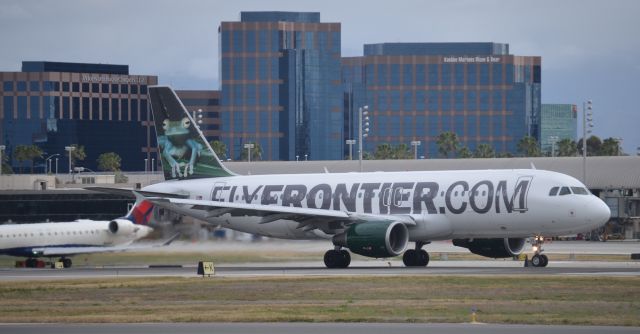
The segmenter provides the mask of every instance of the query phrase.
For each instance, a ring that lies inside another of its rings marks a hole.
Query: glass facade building
[[[232,159],[239,159],[245,143],[256,142],[261,146],[263,160],[293,160],[304,157],[315,160],[338,160],[343,158],[343,92],[340,83],[341,29],[339,23],[320,23],[320,13],[276,12],[242,12],[240,22],[222,22],[219,28],[221,88],[220,108],[221,140],[227,145]]]
[[[540,112],[541,58],[510,55],[508,44],[494,43],[384,43],[364,45],[364,57],[348,57],[342,59],[342,78],[345,114],[344,140],[357,138],[357,112],[359,107],[368,105],[371,119],[371,132],[364,142],[364,151],[373,152],[376,146],[383,143],[410,145],[410,141],[419,140],[418,155],[430,158],[438,156],[437,136],[443,132],[451,131],[457,134],[461,144],[473,150],[480,144],[485,143],[491,145],[497,153],[516,153],[518,141],[528,135],[540,138],[539,120]]]
[[[577,141],[577,106],[572,104],[542,104],[542,109],[540,120],[540,139],[541,149],[543,153],[551,154],[552,150],[553,141],[559,141],[563,139],[569,139],[573,141]]]
[[[128,65],[88,64],[54,62],[24,61],[21,72],[0,72],[0,126],[0,144],[6,145],[6,153],[14,170],[23,169],[30,166],[30,162],[19,162],[12,156],[17,145],[38,145],[46,154],[44,158],[54,155],[58,162],[59,172],[64,173],[69,171],[68,161],[65,157],[65,147],[74,144],[85,146],[86,158],[75,165],[97,171],[97,158],[101,153],[114,152],[121,156],[121,170],[143,170],[145,159],[157,161],[155,139],[147,97],[147,86],[157,84],[157,76],[141,75],[130,75]],[[44,172],[45,163],[43,159],[35,162],[35,172]]]
[[[219,111],[220,97],[220,92],[211,90],[177,90],[176,92],[178,96],[187,110],[191,111],[192,115],[197,122],[198,120],[198,126],[209,141],[220,140],[220,115]]]

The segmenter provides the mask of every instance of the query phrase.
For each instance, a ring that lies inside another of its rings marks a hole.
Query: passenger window
[[[549,193],[549,196],[556,196],[558,192],[559,188],[560,187],[555,187],[551,188],[551,189]]]
[[[565,195],[571,194],[571,192],[569,188],[570,187],[562,187],[560,190],[559,194],[560,196]]]
[[[588,193],[587,189],[580,187],[571,187],[571,189],[574,194],[581,195],[588,195]]]

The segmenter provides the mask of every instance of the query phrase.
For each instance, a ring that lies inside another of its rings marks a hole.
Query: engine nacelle
[[[333,236],[333,244],[340,246],[345,247],[357,254],[369,257],[380,258],[396,256],[404,252],[408,244],[409,238],[408,228],[403,224],[399,222],[376,221],[351,225],[346,232]]]
[[[526,240],[523,238],[494,238],[492,239],[454,239],[452,243],[456,246],[467,248],[473,253],[482,256],[494,258],[506,258],[520,255],[524,248]]]
[[[125,235],[134,233],[136,227],[135,226],[131,221],[124,219],[115,219],[110,222],[108,226],[109,230],[112,234]]]

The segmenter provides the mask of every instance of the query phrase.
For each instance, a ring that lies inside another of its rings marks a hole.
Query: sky
[[[640,147],[640,98],[640,56],[640,1],[630,0],[546,0],[530,1],[508,0],[451,0],[447,1],[415,0],[377,0],[361,1],[339,0],[235,0],[231,1],[167,0],[144,1],[140,0],[1,0],[0,5],[0,71],[20,71],[21,61],[30,60],[123,64],[129,65],[130,74],[159,75],[159,84],[168,84],[177,89],[218,89],[218,25],[224,21],[239,21],[241,11],[308,11],[320,12],[322,22],[340,22],[342,30],[342,56],[362,56],[363,44],[389,42],[486,42],[509,43],[511,55],[542,56],[542,103],[568,103],[578,105],[581,112],[584,100],[593,100],[594,134],[602,138],[622,138],[624,152],[635,155]],[[582,137],[581,118],[577,137]]]

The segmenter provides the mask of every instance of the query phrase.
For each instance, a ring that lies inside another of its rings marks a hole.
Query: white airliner
[[[149,87],[149,92],[163,168],[166,181],[145,187],[139,193],[158,206],[217,225],[239,231],[277,238],[296,239],[326,239],[332,241],[334,248],[325,253],[324,262],[328,268],[344,268],[350,264],[350,252],[376,258],[394,257],[404,253],[403,260],[406,266],[426,266],[429,261],[428,253],[421,248],[432,241],[453,239],[455,245],[465,247],[475,254],[495,258],[516,256],[522,252],[527,238],[534,237],[535,253],[530,262],[537,267],[547,266],[548,261],[541,248],[542,236],[553,236],[588,231],[603,225],[610,217],[610,210],[603,201],[591,194],[581,182],[564,174],[537,169],[354,173],[239,176],[224,168],[182,103],[170,87]],[[407,250],[409,242],[415,242],[415,247]]]
[[[127,216],[110,221],[77,220],[72,222],[40,223],[30,224],[0,225],[0,254],[22,257],[26,257],[25,266],[30,267],[37,267],[44,264],[36,258],[43,257],[50,258],[59,257],[65,268],[71,267],[72,261],[68,256],[91,253],[124,251],[139,247],[129,246],[132,242],[148,235],[153,229],[147,225],[153,207],[151,203],[143,201],[136,204],[131,210]]]

